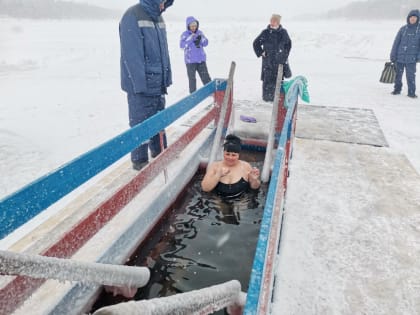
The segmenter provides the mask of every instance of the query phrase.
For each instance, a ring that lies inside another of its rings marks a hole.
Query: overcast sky
[[[312,2],[305,0],[219,0],[175,0],[174,4],[168,13],[182,16],[193,15],[199,17],[230,17],[263,17],[271,15],[271,13],[278,13],[285,18],[309,14],[316,14],[340,7],[352,2],[352,0],[319,0]],[[139,2],[135,0],[72,0],[76,2],[83,2],[95,5],[123,10],[134,4]]]

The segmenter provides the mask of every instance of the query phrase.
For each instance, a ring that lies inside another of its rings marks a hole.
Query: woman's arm
[[[205,175],[201,183],[202,190],[206,192],[209,192],[214,189],[214,188],[217,184],[219,180],[215,171],[214,167],[210,166]]]
[[[191,33],[190,31],[186,31],[181,34],[180,43],[180,48],[184,49],[186,47],[192,44],[194,36],[194,33]]]
[[[201,34],[201,39],[200,43],[202,47],[204,47],[208,46],[208,39],[204,34],[202,31],[199,31],[200,36]]]
[[[260,174],[259,168],[253,167],[247,162],[243,162],[246,163],[247,175],[249,184],[252,189],[257,189],[260,187],[261,183],[260,178],[259,180]]]
[[[210,165],[201,183],[202,190],[206,192],[209,192],[214,189],[222,177],[228,174],[229,173],[229,169],[222,167],[221,166],[219,162],[215,162]]]
[[[258,57],[262,56],[264,52],[263,49],[263,44],[265,40],[264,35],[264,31],[259,35],[257,37],[253,42],[253,48],[256,55]]]

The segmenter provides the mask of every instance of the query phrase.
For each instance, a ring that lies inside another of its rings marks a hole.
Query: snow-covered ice
[[[0,113],[0,199],[17,189],[124,131],[128,128],[126,99],[119,87],[119,54],[118,21],[37,21],[2,18],[0,22],[0,88],[1,92]],[[391,153],[405,156],[412,165],[412,172],[420,173],[420,101],[407,98],[405,86],[401,96],[390,95],[393,86],[379,83],[379,77],[390,50],[395,34],[404,21],[302,21],[284,16],[282,22],[289,32],[293,42],[290,62],[293,75],[304,75],[308,80],[311,105],[367,109],[373,111]],[[204,13],[198,17],[210,43],[207,49],[209,71],[213,78],[227,78],[230,62],[235,60],[234,98],[252,103],[261,101],[260,65],[262,60],[256,58],[252,50],[252,41],[267,24],[267,20],[254,18],[239,20],[211,21]],[[174,83],[169,89],[167,104],[172,104],[188,94],[188,85],[182,50],[178,48],[179,36],[186,26],[183,19],[167,18],[167,23]],[[339,198],[344,194],[339,185],[335,185],[336,193],[321,190],[312,198],[325,199],[337,207],[349,207]],[[389,242],[389,234],[377,232],[371,237],[378,246],[387,246],[388,255],[406,244]],[[328,243],[322,243],[318,253],[334,253],[341,246],[339,234],[330,233]],[[331,305],[330,314],[340,314],[342,301],[331,298],[327,300]],[[373,285],[371,289],[393,291],[400,283],[395,279],[384,286]],[[337,280],[328,278],[328,273],[317,272],[315,280],[322,284]],[[386,230],[390,221],[385,218],[373,222],[379,231]],[[307,244],[296,242],[293,250],[307,256]],[[373,264],[372,251],[357,251],[360,257]],[[411,284],[407,289],[415,295],[420,288],[415,279],[409,279]],[[306,301],[307,290],[294,286],[295,294]],[[364,189],[364,196],[368,201],[375,197],[375,189]],[[290,268],[289,273],[297,280],[302,276],[301,270]],[[15,235],[0,242],[0,248],[7,248]],[[374,309],[388,315],[389,304]],[[420,268],[415,260],[410,268],[416,273]],[[406,225],[418,235],[418,229],[407,221]],[[294,219],[300,223],[307,214],[302,213]],[[295,183],[290,187],[305,187],[306,183]],[[360,273],[368,272],[361,266],[355,266]],[[316,314],[310,303],[306,310]],[[283,314],[280,306],[272,313]],[[419,237],[408,240],[417,245]],[[418,303],[409,299],[413,309]],[[407,292],[399,292],[399,297],[404,298]],[[362,289],[357,294],[361,297],[364,293]],[[378,173],[378,180],[385,175]],[[18,234],[25,234],[24,228]]]

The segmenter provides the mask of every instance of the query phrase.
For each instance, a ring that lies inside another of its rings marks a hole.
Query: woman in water
[[[260,187],[261,183],[259,179],[260,173],[259,169],[251,166],[250,163],[240,160],[239,156],[241,149],[241,142],[240,138],[234,135],[227,135],[224,144],[223,160],[214,162],[209,166],[201,184],[203,191],[207,192],[214,191],[223,197],[235,197],[240,195],[249,189],[257,189]]]

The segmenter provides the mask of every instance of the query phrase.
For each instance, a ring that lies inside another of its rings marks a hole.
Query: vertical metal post
[[[283,66],[281,63],[278,68],[277,78],[275,90],[275,94],[273,104],[271,120],[269,132],[265,157],[264,161],[263,168],[261,175],[261,181],[264,183],[268,182],[270,175],[271,162],[273,149],[274,149],[274,142],[276,127],[278,113],[278,109],[280,97],[280,90],[281,84],[283,77]]]
[[[163,152],[165,150],[164,141],[164,131],[160,131],[159,134],[160,139],[160,143],[161,151]],[[168,174],[166,166],[163,170],[165,182],[165,185],[168,181]]]
[[[236,63],[232,61],[231,65],[228,80],[226,89],[219,118],[217,127],[216,128],[216,132],[207,167],[215,160],[217,153],[218,148],[219,150],[220,144],[221,136],[224,123],[231,92],[233,83],[233,77],[236,65]]]

